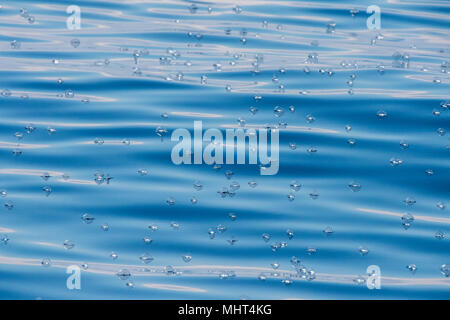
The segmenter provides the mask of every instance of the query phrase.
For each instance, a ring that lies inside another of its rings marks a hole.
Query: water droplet
[[[68,89],[68,90],[65,91],[65,97],[68,98],[72,98],[74,97],[74,93],[73,90]]]
[[[11,49],[20,49],[21,45],[21,43],[16,40],[14,40],[10,42],[10,45]]]
[[[365,278],[361,276],[356,277],[358,278],[353,279],[353,282],[358,285],[364,285],[366,282]]]
[[[385,118],[387,117],[387,113],[385,111],[381,110],[380,109],[377,113],[378,118],[383,119],[381,118]]]
[[[72,249],[75,245],[74,243],[69,240],[65,240],[63,244],[64,248],[67,250],[68,250]]]
[[[45,267],[50,267],[51,265],[51,260],[47,258],[45,258],[41,260],[41,265]]]
[[[5,190],[0,190],[0,196],[2,197],[6,197],[7,195],[7,191]]]
[[[427,169],[426,168],[425,173],[430,176],[433,175],[434,175],[434,171],[431,169]]]
[[[87,224],[91,224],[95,219],[94,217],[87,213],[84,213],[81,218],[83,222]]]
[[[446,207],[444,203],[439,201],[436,205],[439,209],[444,210]]]
[[[168,131],[165,127],[159,126],[158,126],[155,131],[158,136],[162,138],[161,139],[168,133]]]
[[[11,210],[14,208],[14,204],[11,202],[9,201],[4,204],[4,205],[6,209]]]
[[[327,27],[326,32],[330,34],[331,34],[335,33],[336,23],[334,21],[330,21],[327,25]]]
[[[118,258],[118,254],[114,252],[111,252],[110,257],[114,260],[116,260]]]
[[[450,275],[450,265],[444,264],[443,264],[440,269],[441,272],[445,277],[449,277]]]
[[[251,188],[255,188],[257,185],[257,183],[253,180],[252,180],[248,182],[248,184]]]
[[[154,259],[152,256],[146,253],[142,254],[139,258],[140,259],[142,263],[147,264],[151,263]]]
[[[231,181],[230,188],[232,191],[236,191],[240,189],[240,185],[237,181],[233,181],[232,183]]]
[[[359,13],[359,10],[354,8],[352,8],[351,10],[350,8],[350,13],[352,17],[353,17]]]
[[[402,160],[398,158],[391,158],[390,161],[390,163],[393,167],[398,166],[402,164],[403,164],[403,160]]]
[[[110,228],[108,224],[105,223],[100,226],[103,231],[109,231],[109,227]]]
[[[262,234],[262,239],[266,242],[268,242],[271,238],[271,236],[269,234],[265,233]]]
[[[183,255],[182,258],[185,263],[189,263],[192,259],[192,256],[190,255]]]
[[[289,193],[287,196],[287,197],[289,201],[293,201],[295,199],[295,195],[293,193]]]
[[[411,197],[407,197],[404,201],[408,206],[411,206],[415,204],[416,202],[416,200],[415,199]]]
[[[131,274],[129,270],[127,269],[121,269],[115,274],[122,280],[126,280],[131,277]]]
[[[27,134],[29,134],[33,132],[34,132],[35,128],[32,124],[30,124],[26,126],[25,129]]]
[[[350,182],[348,186],[349,186],[350,189],[354,192],[359,192],[361,189],[361,185],[357,182],[355,181],[351,181],[353,182]]]
[[[417,268],[415,264],[410,264],[405,267],[414,274],[417,270]]]
[[[77,48],[80,44],[80,40],[76,38],[75,38],[71,40],[70,43],[72,46],[72,47]]]
[[[43,192],[47,195],[45,196],[49,196],[52,192],[52,191],[51,187],[47,186],[45,186],[42,188]]]
[[[241,7],[237,5],[237,6],[234,7],[233,10],[235,14],[240,14],[242,12],[242,8]]]
[[[142,176],[146,176],[148,173],[149,172],[145,169],[140,169],[136,172],[138,172],[138,174]]]
[[[329,236],[333,234],[334,232],[332,228],[328,226],[329,227],[326,227],[323,231],[323,233],[327,236]]]
[[[175,200],[174,198],[170,197],[166,200],[166,203],[170,206],[174,205],[176,201]]]
[[[411,214],[407,213],[401,217],[402,225],[403,226],[405,230],[409,228],[414,221],[414,217]]]
[[[1,235],[0,237],[0,241],[3,242],[4,245],[7,245],[10,239],[7,235]]]
[[[152,243],[154,241],[149,237],[147,236],[143,238],[144,243],[148,245]]]
[[[441,240],[445,238],[445,234],[441,231],[437,231],[435,234],[435,238],[439,240]]]
[[[286,234],[289,240],[291,240],[294,236],[294,232],[292,230],[288,229],[286,230]]]
[[[441,128],[438,128],[437,131],[438,135],[443,136],[444,136],[446,132],[445,133],[445,129]]]
[[[316,200],[319,196],[319,194],[315,191],[314,191],[309,194],[309,195],[311,199]]]
[[[369,250],[367,248],[363,247],[359,247],[358,252],[359,250],[359,253],[363,256],[367,255],[369,252]]]

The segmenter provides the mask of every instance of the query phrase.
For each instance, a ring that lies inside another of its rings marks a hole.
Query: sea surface
[[[227,1],[130,0],[91,1],[24,1],[0,0],[0,299],[450,299],[450,177],[449,173],[450,1],[273,1],[269,0]],[[266,128],[279,131],[279,173],[263,176],[256,164],[174,164],[170,155],[177,142],[170,139],[173,131],[182,127],[193,133],[194,121],[202,121],[203,129]],[[379,7],[379,19],[366,11],[371,4]],[[80,8],[80,21],[73,16],[78,11],[66,10],[71,4]],[[376,288],[369,289],[365,279],[375,279]],[[377,272],[368,275],[368,266]]]

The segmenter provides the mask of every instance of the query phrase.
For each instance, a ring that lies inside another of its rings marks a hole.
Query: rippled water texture
[[[450,264],[449,167],[449,56],[450,3],[446,1],[234,1],[200,2],[176,1],[1,1],[0,17],[0,202],[0,297],[4,299],[246,299],[449,299],[450,279],[445,274]],[[170,156],[174,144],[169,137],[176,128],[192,129],[194,121],[203,120],[203,128],[254,127],[280,128],[280,167],[277,175],[261,176],[257,165],[224,165],[221,169],[208,165],[174,165]],[[81,290],[66,288],[66,266],[81,266]],[[381,7],[381,30],[368,30],[366,9],[370,4]],[[369,265],[380,266],[381,289],[369,290],[364,283]],[[68,30],[66,8],[71,4],[81,7],[81,29]],[[234,195],[217,193],[235,181],[241,185]],[[235,174],[228,180],[226,174],[230,169]]]

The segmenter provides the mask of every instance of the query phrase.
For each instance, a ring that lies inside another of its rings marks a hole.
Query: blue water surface
[[[380,1],[216,1],[22,1],[2,0],[0,11],[0,243],[0,299],[446,299],[450,296],[449,139],[450,1]],[[280,143],[279,173],[275,175],[261,175],[259,165],[175,165],[171,159],[171,133],[179,127],[193,131],[194,121],[202,121],[203,128],[278,128]],[[81,29],[67,28],[67,6],[76,4],[81,10]],[[372,4],[380,7],[381,29],[368,29],[366,8]],[[80,267],[81,289],[68,289],[66,267],[74,265]],[[380,289],[367,289],[367,266],[377,265],[381,273]]]

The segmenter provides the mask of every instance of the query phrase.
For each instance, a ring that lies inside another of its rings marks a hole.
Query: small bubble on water
[[[185,263],[189,263],[192,259],[192,256],[190,255],[184,255],[183,254],[182,259]]]
[[[45,267],[50,267],[51,265],[51,260],[47,258],[45,258],[41,260],[41,265]]]
[[[11,96],[11,91],[8,89],[4,89],[1,93],[1,94],[3,97],[7,97]]]
[[[148,170],[144,169],[139,169],[138,172],[138,174],[142,176],[146,176],[148,174]]]
[[[351,181],[348,185],[349,188],[354,192],[359,192],[361,190],[361,186],[359,182],[355,181]]]
[[[290,184],[290,189],[297,192],[298,191],[300,190],[302,185],[296,181],[292,181]]]
[[[366,279],[362,276],[358,276],[357,278],[353,279],[353,282],[358,285],[364,285],[366,283]]]
[[[383,119],[381,118],[385,118],[387,117],[387,113],[385,111],[381,110],[380,109],[377,113],[378,118]]]
[[[115,274],[120,278],[118,279],[125,280],[126,280],[131,277],[131,274],[129,270],[127,269],[121,269]]]
[[[291,229],[287,229],[286,232],[285,232],[289,240],[290,240],[294,237],[294,233]]]
[[[92,224],[90,223],[94,222],[95,218],[96,217],[94,217],[88,213],[84,213],[81,218],[83,222],[87,224]]]
[[[410,264],[406,266],[407,269],[414,274],[417,270],[417,266],[414,264]]]
[[[233,181],[232,183],[231,181],[230,188],[232,191],[236,191],[240,189],[240,185],[237,181]]]
[[[329,227],[326,227],[323,231],[323,233],[327,236],[329,236],[333,234],[334,232],[332,228],[328,226]]]
[[[74,97],[74,93],[73,90],[68,89],[68,90],[65,91],[65,97],[68,98],[72,98]]]
[[[21,45],[21,43],[16,40],[14,40],[10,42],[10,45],[11,49],[20,49]]]
[[[76,38],[75,38],[71,40],[70,43],[72,47],[77,48],[80,44],[80,40]]]
[[[143,238],[143,242],[148,245],[152,243],[154,241],[149,237],[147,236]]]
[[[314,191],[310,193],[309,194],[310,198],[314,200],[315,200],[319,197],[319,193],[315,191]]]
[[[175,204],[176,202],[174,198],[170,197],[166,200],[166,203],[170,206],[176,205]]]
[[[10,238],[6,235],[1,235],[0,237],[0,241],[3,242],[4,245],[7,245],[10,240]]]
[[[445,238],[445,234],[441,231],[437,231],[435,234],[435,238],[439,240],[443,240]]]
[[[242,12],[242,8],[241,7],[237,5],[238,6],[236,6],[232,9],[235,14],[240,14]]]
[[[271,236],[269,234],[265,233],[262,234],[262,239],[266,242],[268,242],[271,238]]]
[[[440,201],[439,202],[438,201],[436,205],[437,207],[438,208],[442,210],[444,210],[446,207],[444,203]]]
[[[44,186],[42,189],[42,191],[46,194],[47,198],[52,192],[52,191],[51,187],[47,186]]]
[[[30,124],[26,126],[25,129],[26,133],[29,134],[34,132],[35,131],[35,127],[31,124]]]
[[[331,34],[335,33],[336,25],[337,24],[333,21],[330,21],[327,25],[327,27],[326,32],[330,34]]]
[[[398,158],[391,158],[389,162],[390,162],[391,166],[396,167],[394,166],[398,166],[402,164],[403,164],[403,160],[402,160]]]
[[[369,250],[367,248],[363,247],[359,247],[358,249],[359,253],[363,256],[367,255],[369,252]]]
[[[416,200],[415,199],[411,197],[407,197],[404,201],[408,206],[411,206],[415,204],[416,202]]]
[[[152,256],[147,253],[143,253],[145,254],[142,254],[139,258],[142,263],[147,264],[151,263],[154,259]]]
[[[308,114],[305,119],[306,119],[306,122],[309,123],[313,123],[315,121],[315,117],[310,114]]]
[[[12,202],[8,201],[9,202],[4,203],[5,208],[9,210],[12,210],[14,208],[14,204]]]
[[[444,264],[443,264],[440,269],[441,272],[445,277],[449,277],[450,275],[450,265]]]
[[[72,249],[75,245],[72,241],[68,240],[65,240],[63,243],[64,248],[67,250],[68,250]]]

